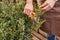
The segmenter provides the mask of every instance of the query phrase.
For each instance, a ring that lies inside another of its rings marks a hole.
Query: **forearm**
[[[57,0],[52,0],[55,1],[59,1]]]
[[[33,3],[33,0],[26,0],[26,3]]]

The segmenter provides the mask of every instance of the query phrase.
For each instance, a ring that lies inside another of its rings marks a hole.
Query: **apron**
[[[60,37],[60,0],[58,1],[57,1],[55,5],[52,9],[41,16],[41,18],[46,19],[46,22],[42,25],[41,29],[47,33],[54,35],[56,35]]]

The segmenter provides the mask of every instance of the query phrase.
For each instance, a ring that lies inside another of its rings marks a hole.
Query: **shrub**
[[[41,21],[40,17],[38,16],[36,16],[34,17],[39,19],[37,20],[36,18],[37,23],[34,22],[34,20],[32,20],[25,14],[23,12],[24,7],[25,3],[23,0],[20,0],[14,1],[14,4],[12,0],[2,0],[2,2],[0,2],[0,40],[31,40],[32,34],[31,36],[32,28],[34,31],[37,27],[37,30],[44,21]],[[39,9],[35,6],[34,5],[35,9],[35,12],[39,14],[41,14],[41,10],[40,12]]]

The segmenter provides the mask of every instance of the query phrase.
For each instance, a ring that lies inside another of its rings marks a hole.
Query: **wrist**
[[[56,2],[57,1],[59,0],[52,0]]]
[[[26,0],[26,3],[29,4],[33,4],[33,0]]]

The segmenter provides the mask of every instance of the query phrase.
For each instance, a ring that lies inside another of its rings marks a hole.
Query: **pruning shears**
[[[39,16],[34,12],[32,12],[32,17],[29,18],[34,22],[35,25],[38,21],[39,21],[37,16]]]

